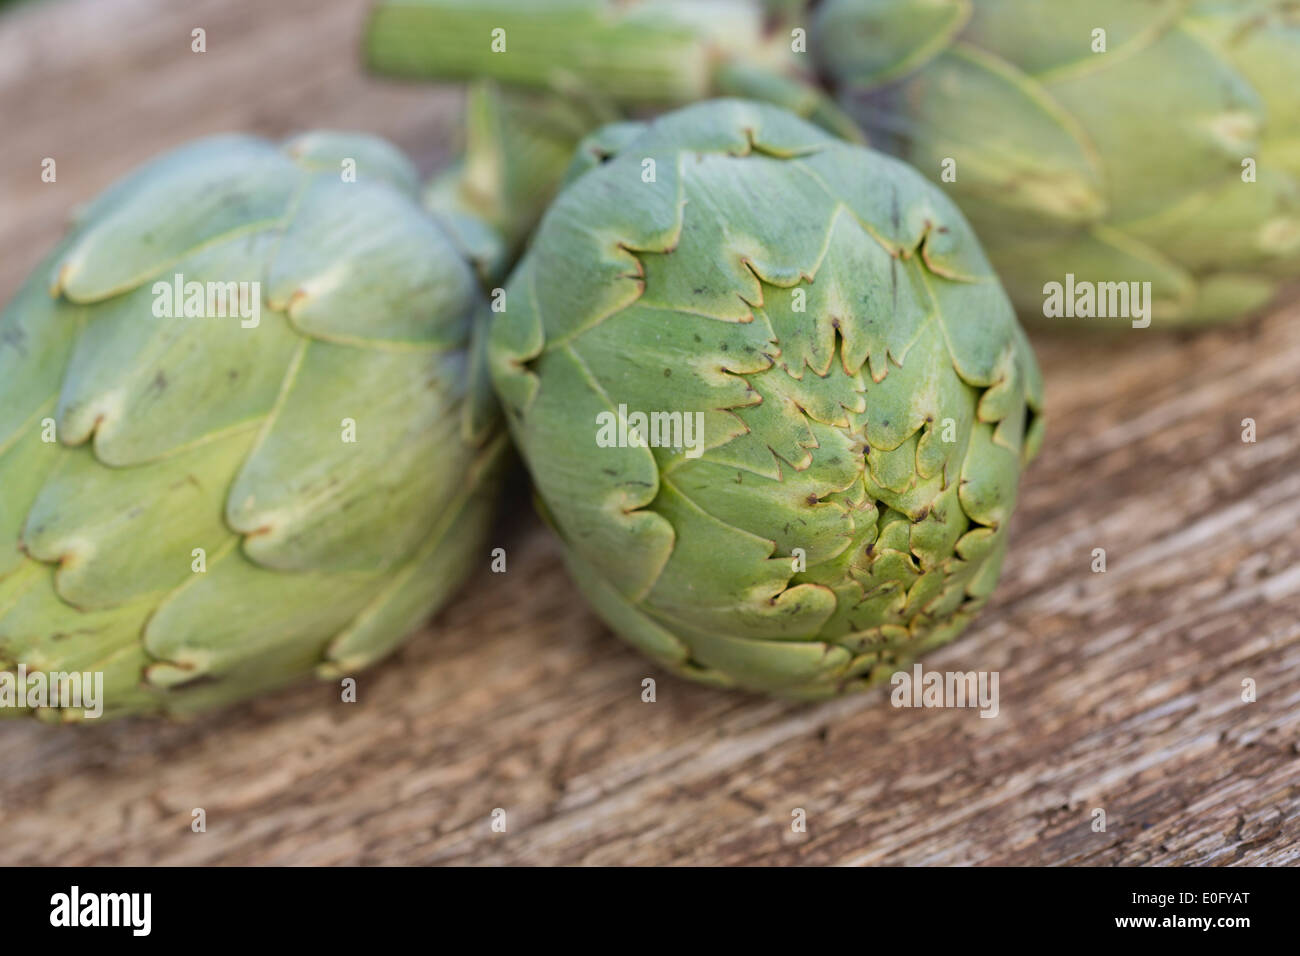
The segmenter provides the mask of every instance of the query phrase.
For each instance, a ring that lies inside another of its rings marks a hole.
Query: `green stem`
[[[621,109],[667,108],[721,95],[745,96],[781,105],[841,136],[860,140],[857,127],[812,80],[807,56],[792,52],[790,27],[800,25],[787,2],[744,0],[667,0],[638,4],[601,0],[382,0],[372,14],[365,43],[367,62],[377,72],[404,77],[449,80],[491,79],[510,86],[569,96],[600,97]]]

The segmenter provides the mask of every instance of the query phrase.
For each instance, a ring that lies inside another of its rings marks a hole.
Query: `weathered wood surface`
[[[1300,852],[1300,303],[1231,329],[1176,337],[1134,331],[1103,342],[1034,334],[1048,381],[1051,427],[1043,455],[1028,474],[1001,591],[965,638],[926,660],[927,668],[1000,672],[1001,715],[981,720],[974,711],[892,709],[886,690],[814,707],[777,703],[699,688],[655,671],[586,612],[559,565],[555,545],[522,504],[503,521],[498,541],[511,553],[508,575],[479,574],[465,595],[392,660],[362,675],[360,704],[339,704],[333,685],[304,686],[185,725],[134,722],[75,729],[0,723],[0,864],[682,863],[711,864],[1297,864]],[[0,300],[52,244],[68,211],[149,154],[198,134],[241,128],[277,136],[316,126],[358,127],[393,137],[431,170],[446,152],[455,94],[364,79],[353,52],[365,1],[55,0],[0,18]],[[59,160],[57,185],[38,182],[43,156]],[[207,28],[209,53],[189,53],[191,28]],[[642,677],[658,677],[658,703],[640,702]],[[1106,548],[1109,571],[1090,573],[1091,550]],[[1242,418],[1258,421],[1258,443],[1240,441]],[[791,833],[792,809],[808,811],[808,833]],[[207,833],[190,832],[194,807],[207,810]],[[507,810],[508,832],[490,831],[493,808]],[[1245,678],[1258,683],[1258,702],[1241,701]],[[1106,832],[1090,829],[1094,807],[1107,811]]]

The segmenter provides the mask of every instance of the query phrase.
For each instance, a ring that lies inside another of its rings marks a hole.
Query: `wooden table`
[[[926,660],[933,669],[999,671],[1002,710],[995,720],[968,710],[895,710],[885,690],[811,707],[695,687],[658,671],[615,639],[583,606],[561,569],[555,544],[522,504],[509,510],[493,543],[509,549],[508,574],[480,574],[461,598],[391,660],[361,675],[359,704],[340,704],[334,685],[306,685],[187,724],[129,722],[66,730],[19,721],[0,725],[0,864],[570,864],[1297,864],[1300,850],[1300,304],[1242,325],[1196,334],[1123,333],[1106,342],[1035,333],[1052,417],[1044,453],[1027,475],[1002,588],[967,636]],[[150,154],[199,134],[240,128],[275,136],[317,126],[358,127],[392,137],[431,171],[449,150],[456,93],[362,77],[354,51],[366,0],[201,0],[53,0],[0,15],[0,301],[52,245],[69,210]],[[58,159],[58,183],[40,183],[40,160]],[[206,28],[208,53],[190,53],[192,28]],[[658,678],[658,702],[641,702],[640,681]],[[1106,549],[1107,573],[1090,572],[1092,549]],[[191,833],[191,811],[206,809],[207,832]],[[1242,443],[1242,419],[1257,421],[1258,442]],[[807,811],[807,833],[791,832],[794,809]],[[507,811],[507,832],[490,829],[494,808]],[[1258,701],[1242,702],[1245,679],[1257,684]],[[1091,829],[1095,808],[1106,811],[1105,832]]]

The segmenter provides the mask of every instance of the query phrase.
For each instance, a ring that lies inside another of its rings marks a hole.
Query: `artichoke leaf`
[[[516,440],[522,454],[532,462],[534,482],[559,528],[575,548],[602,555],[601,568],[615,589],[632,601],[640,600],[657,581],[674,546],[675,532],[667,519],[647,509],[660,490],[659,474],[651,450],[629,442],[619,445],[616,432],[601,434],[602,423],[616,420],[618,411],[576,353],[568,349],[548,351],[535,365],[538,378],[549,383],[538,391],[526,419],[514,423]],[[563,489],[563,494],[551,494],[553,489]]]
[[[676,535],[672,553],[644,604],[656,617],[719,632],[739,630],[761,639],[812,640],[834,609],[834,596],[827,588],[810,584],[787,585],[794,572],[790,558],[772,556],[773,542],[740,530],[703,511],[665,482],[653,507],[674,528]]]
[[[228,477],[248,454],[257,430],[247,427],[153,463],[125,469],[106,468],[87,447],[62,452],[58,465],[50,472],[30,508],[22,534],[23,548],[34,558],[54,565],[57,594],[73,606],[85,609],[108,608],[167,591],[181,584],[193,571],[196,548],[211,557],[230,545],[234,537],[222,520]]]
[[[338,175],[346,164],[350,169],[355,167],[357,182],[378,181],[386,184],[409,199],[418,198],[420,186],[419,172],[407,157],[391,144],[377,137],[351,132],[317,130],[296,136],[284,144],[283,151],[300,167]]]
[[[54,267],[53,288],[75,302],[97,302],[133,289],[211,243],[272,228],[283,220],[304,174],[272,144],[251,137],[229,136],[198,140],[141,167],[85,210],[81,226]]]
[[[59,393],[63,373],[77,336],[85,320],[85,309],[51,296],[44,278],[49,263],[57,260],[60,253],[57,249],[27,280],[10,303],[0,313],[0,381],[4,386],[4,400],[0,405],[0,455],[15,441],[25,440],[27,430],[39,423],[33,420],[40,410],[42,418],[52,410],[51,399]]]
[[[461,443],[466,354],[421,350],[368,350],[365,361],[357,361],[357,349],[313,340],[302,347],[301,360],[293,366],[280,401],[264,425],[258,442],[231,485],[225,518],[233,529],[246,536],[244,551],[253,562],[280,570],[377,571],[403,561],[423,539],[430,522],[455,496],[474,450]]]
[[[224,240],[176,264],[183,281],[182,298],[188,300],[190,282],[203,292],[194,309],[174,299],[175,279],[159,280],[160,290],[144,286],[99,304],[76,344],[64,378],[57,415],[59,441],[76,446],[93,437],[96,455],[107,464],[122,467],[154,460],[262,418],[273,407],[299,341],[280,314],[263,310],[256,320],[241,318],[244,311],[253,314],[246,297],[256,294],[265,256],[275,239],[267,232]],[[208,313],[210,303],[226,314]]]
[[[379,182],[342,182],[337,175],[315,175],[281,238],[267,276],[267,300],[271,308],[286,312],[294,326],[305,334],[333,342],[359,344],[386,343],[454,347],[466,343],[479,296],[473,270],[444,231],[407,198]]]

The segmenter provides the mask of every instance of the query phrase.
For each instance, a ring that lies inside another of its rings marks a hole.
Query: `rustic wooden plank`
[[[967,636],[926,660],[935,669],[999,671],[1002,711],[992,720],[970,711],[893,709],[885,690],[811,707],[701,689],[659,672],[617,641],[580,604],[551,539],[521,500],[506,512],[494,541],[510,551],[508,574],[478,573],[465,595],[390,661],[360,676],[361,702],[342,705],[332,685],[306,685],[184,725],[136,721],[78,729],[0,723],[0,864],[523,863],[1300,864],[1300,303],[1246,324],[1192,335],[1122,332],[1107,340],[1034,331],[1048,386],[1051,426],[1043,455],[1027,475],[1002,588]],[[157,0],[57,0],[0,16],[0,299],[6,299],[54,241],[69,210],[154,151],[203,133],[243,128],[278,137],[313,126],[361,127],[396,139],[429,171],[448,155],[455,93],[363,78],[353,56],[365,0],[207,0],[182,6]],[[42,156],[59,159],[59,183],[38,182]],[[192,27],[208,29],[209,53],[188,52]],[[658,702],[640,702],[641,679],[658,679]],[[1258,421],[1258,443],[1241,443],[1241,419]],[[192,808],[208,811],[207,833],[189,831]],[[1108,572],[1088,570],[1094,547],[1107,549]],[[793,809],[808,811],[808,833],[790,832]],[[1258,702],[1241,702],[1242,679],[1258,682]],[[508,832],[492,833],[489,815],[505,808]],[[1107,832],[1090,829],[1093,808],[1107,811]]]

